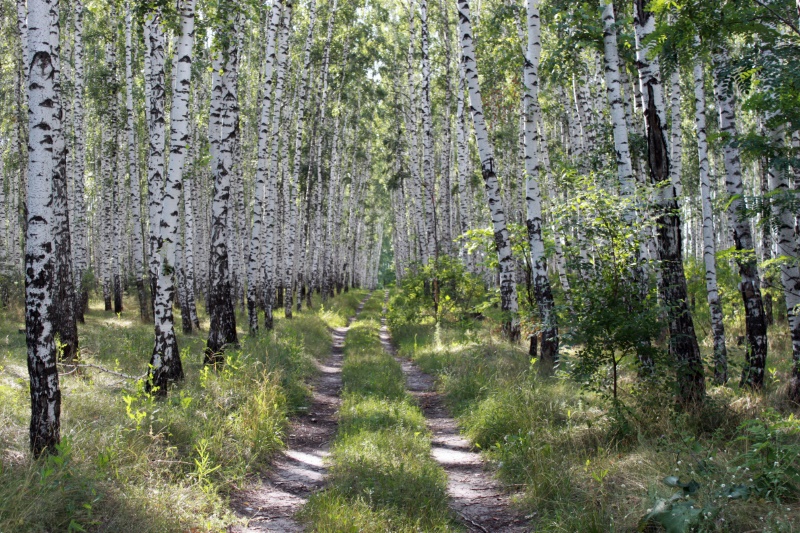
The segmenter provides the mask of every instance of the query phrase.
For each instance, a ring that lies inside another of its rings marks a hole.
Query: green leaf
[[[667,533],[685,533],[691,531],[694,527],[698,526],[702,518],[703,508],[697,507],[691,502],[687,501],[682,501],[675,503],[671,503],[666,500],[660,499],[656,503],[650,513],[643,517],[638,526],[638,531],[645,531],[650,526],[657,524],[662,526]]]
[[[731,500],[738,499],[748,499],[750,494],[750,487],[746,485],[740,485],[731,486],[725,491],[721,493],[721,495]]]
[[[686,495],[691,495],[697,492],[701,485],[693,479],[686,483],[682,483],[677,476],[668,476],[661,481],[668,486],[677,487],[681,488]]]
[[[679,486],[679,478],[676,476],[667,476],[661,481],[668,486],[677,487]]]

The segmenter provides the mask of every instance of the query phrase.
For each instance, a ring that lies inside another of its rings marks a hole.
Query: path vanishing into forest
[[[233,496],[231,504],[237,514],[246,521],[245,525],[230,527],[236,533],[275,532],[298,532],[306,530],[295,518],[296,513],[305,505],[312,494],[325,488],[327,467],[326,460],[337,426],[338,411],[341,403],[343,352],[346,336],[350,326],[358,317],[371,295],[360,303],[355,316],[350,318],[347,326],[332,330],[332,351],[327,361],[319,364],[320,375],[315,382],[312,402],[307,412],[292,419],[286,451],[275,461],[272,469],[265,477]],[[397,357],[386,322],[385,306],[381,322],[380,338],[383,348],[402,365],[408,391],[422,409],[432,436],[432,456],[446,472],[450,508],[461,524],[470,532],[530,532],[527,520],[514,511],[510,504],[511,495],[503,489],[487,468],[479,453],[472,450],[468,441],[460,435],[456,420],[449,415],[441,395],[436,391],[434,378],[423,372],[412,361]]]
[[[384,307],[380,333],[381,342],[385,350],[394,356],[401,365],[406,378],[406,384],[409,394],[416,400],[426,419],[428,427],[432,434],[432,455],[447,473],[447,489],[451,509],[466,528],[472,532],[526,532],[532,530],[524,517],[514,512],[510,504],[511,495],[502,489],[486,466],[480,454],[472,450],[469,442],[460,434],[456,420],[450,416],[442,397],[436,390],[434,377],[422,372],[413,361],[397,356],[386,321],[386,308]]]
[[[372,293],[360,302],[355,315],[349,318],[347,327],[332,328],[332,352],[326,362],[318,364],[320,374],[313,384],[312,402],[306,412],[297,416],[292,420],[289,431],[286,450],[274,463],[271,471],[257,483],[234,495],[231,504],[237,514],[247,521],[245,527],[232,527],[231,531],[239,533],[272,532],[297,532],[306,530],[293,516],[305,505],[311,495],[324,487],[327,469],[325,460],[337,428],[337,415],[341,402],[343,351],[346,335],[352,322],[356,320]]]

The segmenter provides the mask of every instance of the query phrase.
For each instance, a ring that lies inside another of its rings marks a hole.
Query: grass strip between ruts
[[[345,340],[343,374],[343,401],[339,416],[339,427],[332,451],[329,484],[327,489],[313,496],[300,515],[317,532],[450,531],[454,529],[447,503],[445,472],[430,456],[430,436],[422,413],[405,391],[405,378],[399,363],[383,349],[379,339],[382,293],[377,293],[366,304],[358,320],[352,324]]]

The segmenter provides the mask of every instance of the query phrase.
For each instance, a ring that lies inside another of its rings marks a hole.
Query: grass
[[[799,531],[800,517],[799,493],[787,488],[799,474],[800,424],[780,400],[780,385],[773,382],[765,395],[753,395],[734,386],[710,387],[708,404],[695,413],[677,413],[670,394],[656,389],[627,394],[624,399],[631,408],[622,422],[599,396],[584,390],[564,371],[549,379],[540,378],[525,350],[498,339],[487,320],[454,324],[395,324],[392,333],[402,355],[412,357],[425,371],[438,376],[438,386],[465,434],[494,465],[501,480],[522,492],[517,502],[525,514],[535,515],[535,530],[547,532],[588,531],[633,531],[661,498],[667,500],[680,489],[663,483],[665,476],[677,475],[682,483],[694,479],[699,485],[691,500],[711,516],[698,520],[695,530],[735,532],[754,531]],[[748,499],[729,499],[731,487],[759,485],[775,485],[759,492],[752,491]],[[630,392],[635,380],[632,370],[625,370],[623,382]],[[773,356],[779,369],[786,365],[782,358]],[[561,366],[570,365],[568,352]],[[775,342],[783,342],[782,335],[774,335]],[[781,489],[787,490],[781,498],[775,495]]]
[[[235,521],[226,498],[249,475],[268,467],[271,457],[282,448],[288,416],[308,403],[308,381],[316,371],[315,362],[330,353],[329,324],[344,323],[365,293],[351,290],[310,311],[306,310],[285,321],[279,311],[273,332],[252,336],[239,329],[240,348],[226,352],[226,364],[216,373],[202,365],[202,354],[208,322],[202,315],[204,331],[193,335],[177,334],[187,379],[160,402],[144,393],[141,384],[91,369],[62,377],[62,442],[59,455],[34,461],[28,451],[29,406],[24,335],[17,332],[25,322],[20,308],[4,310],[0,326],[0,531],[125,531],[158,532],[181,531],[220,531]],[[128,375],[144,374],[152,347],[152,325],[139,324],[134,297],[126,298],[126,310],[118,316],[102,311],[102,302],[94,301],[79,332],[84,360]],[[238,316],[238,325],[246,327],[245,316]]]
[[[360,319],[351,326],[345,341],[343,373],[344,396],[339,418],[339,425],[331,456],[331,465],[328,489],[313,495],[300,516],[316,532],[382,532],[451,531],[453,527],[447,505],[445,473],[430,456],[430,435],[426,428],[424,416],[405,391],[405,379],[399,363],[383,350],[378,336],[380,311],[383,305],[381,295],[375,295],[366,303]]]

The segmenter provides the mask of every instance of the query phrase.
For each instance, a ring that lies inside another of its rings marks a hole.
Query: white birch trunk
[[[421,236],[425,241],[425,265],[430,260],[438,257],[438,237],[435,207],[435,182],[433,158],[433,131],[431,105],[429,42],[427,0],[419,0],[420,10],[421,35],[422,73],[421,101],[422,107],[422,160],[423,174],[422,189],[424,210],[427,230],[426,235]]]
[[[470,188],[468,184],[467,161],[469,157],[469,152],[466,134],[465,105],[464,99],[465,81],[463,66],[459,64],[459,77],[456,118],[457,142],[457,161],[460,233],[464,236],[471,228],[469,209]],[[462,245],[460,249],[467,270],[471,272],[473,268],[471,254],[466,253],[466,246]]]
[[[764,367],[767,355],[767,320],[758,274],[754,240],[749,219],[746,214],[739,149],[733,142],[738,136],[735,120],[735,104],[729,80],[725,78],[724,71],[727,67],[728,59],[727,51],[723,48],[713,53],[714,90],[717,104],[719,120],[719,131],[724,136],[723,155],[726,189],[729,196],[728,209],[729,224],[736,249],[746,253],[736,256],[741,278],[739,287],[744,303],[747,346],[746,359],[747,364],[743,376],[750,375],[749,367]],[[728,376],[714,376],[718,381]],[[769,223],[764,229],[769,233]]]
[[[539,77],[538,72],[541,53],[541,26],[539,12],[539,0],[526,0],[527,44],[524,65],[525,87],[524,97],[524,142],[526,181],[526,199],[527,209],[526,218],[535,298],[540,316],[542,337],[541,348],[540,370],[547,374],[551,373],[558,362],[558,331],[553,296],[548,277],[544,243],[542,232],[542,204],[540,188],[539,137],[537,126],[537,117],[540,112],[539,103]],[[536,356],[536,334],[531,337],[531,349],[529,355]]]
[[[800,269],[797,264],[798,252],[794,229],[795,221],[794,214],[777,200],[784,200],[796,196],[790,192],[787,170],[776,157],[771,157],[768,164],[768,182],[770,193],[778,197],[771,202],[772,219],[777,223],[777,258],[781,259],[780,266],[782,283],[792,343],[793,365],[789,386],[788,395],[793,402],[800,403],[800,315],[797,311],[797,307],[800,303]],[[751,363],[748,373],[742,377],[742,383],[756,389],[763,388],[765,366],[756,366]],[[786,146],[787,140],[786,124],[781,123],[768,128],[768,135],[773,146],[780,150]],[[765,47],[761,52],[761,59],[764,64],[775,68],[784,67],[769,47]],[[765,77],[762,81],[761,91],[767,99],[774,99],[777,92],[772,79]],[[764,115],[764,124],[771,124],[777,115],[777,111],[770,111]]]
[[[289,186],[289,198],[285,199],[289,207],[289,221],[287,231],[287,253],[286,257],[284,281],[286,287],[285,306],[285,317],[292,318],[293,286],[295,266],[294,256],[295,258],[296,241],[300,241],[297,236],[298,226],[298,217],[301,211],[297,200],[300,170],[302,159],[302,143],[306,116],[305,112],[308,89],[308,80],[312,76],[311,53],[311,48],[313,44],[314,28],[316,21],[316,0],[311,0],[308,7],[309,13],[309,24],[304,49],[304,61],[298,82],[299,86],[299,97],[295,112],[297,117],[292,170]],[[301,300],[298,296],[298,305]]]
[[[166,95],[165,84],[165,56],[166,38],[162,24],[162,12],[158,9],[145,15],[144,30],[147,53],[145,57],[146,101],[149,146],[148,153],[148,217],[149,227],[148,244],[149,260],[148,265],[150,281],[151,296],[154,300],[159,261],[157,255],[159,235],[160,209],[164,189],[165,169],[166,119],[165,114]]]
[[[701,187],[703,254],[707,299],[710,310],[714,349],[713,357],[715,378],[717,382],[724,383],[727,379],[727,355],[725,343],[725,335],[722,306],[720,301],[717,280],[715,234],[711,193],[711,187],[706,126],[706,112],[704,70],[702,62],[696,58],[693,70],[695,113],[695,120],[697,139],[700,183]]]
[[[269,157],[269,168],[264,170],[267,174],[267,204],[264,218],[265,234],[264,242],[266,253],[265,274],[264,281],[265,329],[269,330],[273,329],[273,309],[275,294],[276,266],[278,222],[276,208],[280,138],[280,124],[284,107],[283,93],[288,51],[288,35],[292,11],[292,0],[283,0],[283,17],[279,29],[278,50],[276,68],[275,90],[273,100],[272,121],[270,138],[271,146]]]
[[[84,322],[84,312],[88,303],[88,290],[83,285],[83,277],[89,265],[84,177],[86,164],[85,157],[84,94],[84,68],[83,21],[84,9],[82,0],[75,0],[73,5],[74,21],[74,38],[73,51],[74,73],[73,83],[74,93],[72,121],[73,133],[73,164],[72,227],[72,241],[74,281],[76,296],[76,314],[79,321]]]
[[[408,89],[406,111],[404,115],[405,121],[405,128],[409,150],[409,165],[412,182],[411,189],[413,194],[412,211],[416,233],[415,238],[415,253],[420,261],[427,264],[427,229],[424,214],[423,184],[420,175],[420,171],[418,143],[418,100],[415,87],[414,50],[414,33],[415,21],[414,10],[409,6],[409,46],[407,54],[407,75]]]
[[[195,0],[182,0],[179,5],[180,31],[173,60],[173,89],[170,119],[170,144],[169,169],[161,203],[157,280],[154,304],[155,341],[148,384],[151,389],[155,386],[158,394],[165,395],[170,382],[182,380],[183,371],[174,328],[173,306],[175,290],[173,271],[175,266],[175,243],[177,236],[179,209],[179,202],[182,197],[182,178],[189,139],[189,120],[188,103],[191,77],[192,51],[194,42]]]
[[[46,452],[57,452],[55,447],[60,441],[60,418],[61,396],[56,360],[55,329],[54,325],[55,215],[52,203],[54,178],[58,170],[56,136],[61,133],[61,110],[58,92],[58,55],[59,46],[58,3],[53,0],[29,0],[30,31],[26,35],[25,63],[27,83],[29,137],[27,195],[27,224],[25,248],[26,335],[31,404],[30,444],[34,457]]]
[[[604,51],[606,88],[612,124],[618,175],[622,196],[630,199],[635,192],[635,184],[630,152],[625,108],[622,97],[619,67],[620,62],[617,43],[616,26],[613,2],[608,4],[606,0],[601,0],[600,4],[603,11],[602,16],[604,32]],[[632,211],[628,216],[628,223],[632,222]]]
[[[676,192],[670,181],[671,172],[667,140],[665,102],[659,69],[659,58],[652,55],[653,42],[642,44],[655,30],[655,17],[649,9],[649,0],[634,0],[634,22],[637,62],[639,70],[648,143],[648,156],[651,181],[659,190],[656,200],[658,256],[660,260],[659,293],[668,310],[670,337],[670,352],[678,366],[679,401],[685,405],[702,402],[705,396],[704,372],[694,327],[687,300],[687,288],[683,268],[681,244],[680,219],[677,213],[677,203]]]
[[[481,161],[481,167],[494,233],[500,271],[500,283],[501,309],[508,314],[504,328],[509,339],[516,342],[520,336],[516,284],[514,277],[514,264],[508,231],[506,227],[506,218],[501,205],[499,194],[499,184],[496,173],[494,156],[484,119],[472,33],[468,0],[458,0],[460,42],[462,51],[462,57],[469,94],[474,128]]]
[[[209,135],[214,135],[216,148],[213,153],[211,166],[214,177],[214,193],[212,203],[211,236],[209,263],[210,284],[208,302],[211,321],[205,355],[205,364],[217,364],[220,360],[220,354],[227,345],[238,345],[235,317],[235,303],[232,297],[228,257],[230,204],[231,175],[238,132],[238,90],[237,83],[239,52],[237,39],[232,38],[241,20],[234,13],[230,4],[224,5],[230,10],[227,28],[229,44],[223,58],[223,50],[218,51],[214,66],[221,66],[225,60],[224,74],[215,72],[213,78],[215,84],[212,88],[212,114],[219,114],[219,126],[209,130]]]
[[[675,189],[675,194],[680,203],[680,199],[683,195],[682,181],[682,133],[681,124],[682,120],[681,107],[681,90],[679,66],[676,65],[675,69],[670,76],[670,83],[671,87],[670,94],[671,111],[670,156],[670,178]]]
[[[252,227],[250,243],[247,280],[248,284],[247,292],[249,324],[250,331],[254,333],[258,331],[257,301],[259,288],[258,283],[261,262],[260,255],[262,244],[264,201],[266,186],[267,150],[270,140],[271,129],[270,114],[272,101],[273,73],[275,61],[278,30],[283,4],[282,0],[276,0],[271,9],[269,26],[267,32],[266,58],[258,141],[258,169],[256,175],[256,184],[253,204]]]
[[[322,232],[323,198],[322,188],[323,184],[322,153],[325,132],[329,81],[329,64],[334,22],[338,2],[334,0],[329,14],[326,39],[323,54],[323,61],[321,73],[322,79],[322,91],[318,105],[319,111],[319,126],[315,149],[314,162],[316,169],[317,178],[314,197],[315,214],[314,219],[314,239],[309,241],[309,246],[313,246],[312,254],[310,288],[322,289],[322,273],[323,265],[321,265],[320,255],[321,249],[326,244],[321,242],[323,238]],[[311,302],[309,293],[307,302]]]
[[[132,6],[126,1],[125,26],[126,85],[126,127],[128,151],[128,171],[130,186],[131,212],[132,221],[131,240],[134,277],[135,275],[139,306],[140,318],[144,321],[150,320],[150,308],[145,289],[144,253],[141,214],[141,191],[137,157],[135,130],[135,111],[133,105],[133,67],[132,30],[133,20]]]

